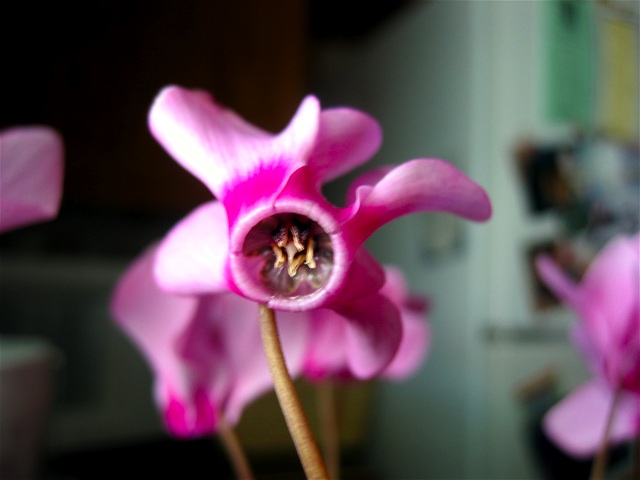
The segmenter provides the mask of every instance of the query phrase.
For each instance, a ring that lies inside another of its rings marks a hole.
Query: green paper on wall
[[[553,0],[542,3],[544,27],[543,36],[545,60],[544,98],[546,115],[550,121],[577,123],[582,126],[589,126],[593,121],[594,110],[595,66],[595,46],[593,2],[578,0]]]

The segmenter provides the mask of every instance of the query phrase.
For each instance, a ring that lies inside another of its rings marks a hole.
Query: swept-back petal
[[[599,380],[592,380],[573,391],[547,413],[543,421],[544,430],[557,445],[569,454],[578,458],[586,458],[594,455],[598,450],[603,439],[610,407],[614,397],[614,392],[606,384]],[[640,432],[640,396],[628,393],[622,393],[615,414],[610,436],[610,440],[613,445],[632,439]]]
[[[491,204],[484,189],[449,163],[436,159],[419,159],[410,161],[392,169],[372,186],[364,185],[357,191],[357,201],[346,210],[348,216],[344,220],[345,235],[353,245],[360,245],[377,229],[386,223],[400,216],[415,212],[438,211],[451,213],[475,221],[485,221],[491,216]],[[369,173],[369,178],[376,178]]]
[[[382,141],[382,131],[377,121],[365,113],[349,108],[334,108],[321,111],[320,122],[316,143],[309,159],[309,164],[313,169],[318,182],[328,182],[352,170],[370,159],[378,150]]]
[[[229,290],[230,286],[226,274],[228,255],[228,234],[227,219],[224,207],[220,202],[212,201],[197,208],[175,226],[167,235],[161,243],[158,250],[155,267],[156,278],[160,287],[175,294],[194,294],[211,293]]]
[[[13,127],[0,133],[0,232],[6,231],[37,222],[51,219],[57,215],[62,195],[64,148],[62,138],[55,130],[44,126]]]
[[[399,308],[403,330],[402,339],[397,353],[392,361],[385,369],[382,374],[384,378],[401,380],[416,372],[423,362],[429,350],[431,339],[431,332],[426,317],[428,301],[424,297],[410,296],[404,275],[398,268],[387,265],[385,267],[386,281],[380,292],[392,301]]]
[[[346,319],[346,349],[348,370],[357,378],[364,379],[370,378],[378,374],[391,362],[399,347],[402,335],[402,323],[399,312],[395,305],[383,295],[376,294],[353,300],[332,308]]]
[[[304,367],[304,376],[312,381],[325,379],[347,370],[346,320],[335,311],[327,309],[319,309],[311,312],[311,335],[312,339],[307,350]]]
[[[344,285],[337,295],[328,300],[328,305],[330,309],[333,302],[346,302],[374,294],[380,290],[385,282],[385,271],[372,254],[366,248],[362,247],[354,255],[349,257],[353,259],[350,264],[344,281]]]
[[[111,302],[111,312],[117,323],[138,347],[148,362],[156,377],[155,396],[158,406],[162,411],[168,428],[176,435],[187,436],[197,433],[205,423],[212,429],[210,410],[194,400],[200,387],[192,382],[193,376],[189,366],[182,359],[178,348],[182,335],[189,325],[197,308],[197,300],[193,297],[184,297],[168,295],[161,291],[156,284],[153,277],[153,266],[156,248],[150,248],[127,269],[116,286]]]
[[[254,198],[273,192],[292,170],[305,161],[313,145],[317,131],[320,106],[316,98],[311,96],[305,99],[287,128],[278,135],[273,135],[250,124],[233,112],[215,103],[212,97],[205,92],[188,90],[177,86],[169,86],[162,90],[156,98],[149,114],[149,126],[155,138],[181,165],[204,183],[219,200],[224,201],[226,194],[233,191],[236,186],[248,179],[260,178],[262,171],[271,172],[267,179],[253,182],[254,188],[244,190]]]
[[[535,258],[535,264],[537,271],[545,285],[553,291],[560,299],[568,304],[573,308],[582,312],[584,299],[579,287],[574,281],[567,276],[557,264],[553,261],[551,257],[545,254],[541,254]]]
[[[637,330],[637,307],[640,294],[640,272],[639,265],[640,235],[632,237],[617,237],[607,244],[594,260],[585,274],[581,286],[585,305],[583,305],[583,318],[596,344],[604,351],[612,353],[623,348],[628,340],[630,326]],[[636,338],[636,344],[640,343],[640,339]]]

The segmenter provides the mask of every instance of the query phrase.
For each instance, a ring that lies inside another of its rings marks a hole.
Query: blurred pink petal
[[[398,306],[401,316],[403,331],[402,339],[398,351],[391,362],[382,373],[383,378],[401,380],[413,374],[422,366],[429,351],[431,340],[431,331],[426,316],[428,308],[428,302],[426,298],[410,295],[406,281],[401,271],[397,268],[390,266],[385,266],[387,280],[380,293],[385,295]]]
[[[64,148],[62,139],[56,131],[48,127],[40,126],[13,127],[0,133],[0,232],[6,231],[53,218],[57,215],[62,194]]]
[[[640,326],[640,234],[632,237],[617,237],[610,241],[592,262],[580,283],[575,282],[567,277],[561,269],[546,256],[537,258],[536,264],[542,279],[578,316],[580,323],[572,329],[572,338],[590,368],[596,376],[596,380],[572,393],[547,415],[544,425],[548,435],[570,454],[578,456],[590,455],[597,450],[603,433],[606,411],[615,391],[622,389],[623,400],[616,412],[613,440],[618,442],[631,438],[630,435],[638,433],[640,425]]]
[[[579,284],[568,278],[561,269],[546,256],[539,257],[536,262],[540,274],[543,280],[578,315],[585,332],[597,353],[598,359],[602,366],[600,370],[612,386],[621,385],[626,388],[640,393],[640,291],[640,234],[632,237],[618,237],[609,242],[595,258]]]
[[[544,419],[544,429],[551,439],[566,452],[578,458],[592,457],[600,448],[604,435],[614,393],[608,385],[600,380],[592,380],[576,389],[548,412]],[[610,435],[610,440],[613,445],[632,440],[640,433],[640,396],[632,393],[624,393],[617,406]]]
[[[160,245],[155,266],[155,272],[158,283],[164,289],[179,294],[196,294],[229,291],[229,284],[225,275],[226,265],[229,257],[228,246],[227,220],[224,208],[220,202],[212,201],[197,208],[175,226],[165,238]]]
[[[167,294],[160,289],[154,280],[153,267],[157,250],[153,246],[129,267],[116,286],[111,305],[113,315],[119,325],[139,348],[148,362],[155,376],[155,399],[170,432],[178,437],[192,437],[210,434],[216,431],[220,414],[233,423],[238,421],[245,406],[273,387],[262,346],[259,329],[258,305],[230,292],[200,296],[187,296]],[[295,376],[300,373],[308,336],[309,324],[300,313],[295,319],[288,312],[278,319],[283,347],[291,374]]]
[[[422,364],[428,352],[430,333],[426,318],[426,302],[417,302],[408,293],[404,277],[398,269],[386,266],[386,281],[379,294],[352,300],[334,310],[320,309],[311,312],[313,341],[309,345],[305,362],[304,374],[308,379],[317,380],[332,378],[370,378],[374,376],[391,379],[402,379],[414,373]]]

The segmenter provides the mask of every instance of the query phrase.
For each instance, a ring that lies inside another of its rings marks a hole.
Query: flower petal
[[[240,316],[236,314],[231,318],[238,324],[235,329],[235,337],[242,336],[251,337],[244,341],[244,347],[238,347],[238,340],[229,349],[229,354],[234,358],[233,362],[236,367],[236,374],[224,408],[225,418],[232,423],[237,423],[246,405],[273,388],[273,380],[266,359],[259,329],[258,307],[256,303],[241,299],[251,306],[251,316],[244,317],[240,322]],[[276,316],[279,335],[288,371],[292,378],[299,376],[302,370],[304,355],[309,343],[310,323],[306,313],[277,311]]]
[[[198,433],[206,422],[211,429],[209,410],[194,400],[200,387],[193,382],[193,372],[180,356],[178,346],[183,333],[188,327],[197,308],[196,298],[167,295],[158,288],[153,277],[153,266],[156,248],[149,249],[129,267],[117,284],[111,302],[111,312],[117,323],[140,349],[154,372],[156,378],[155,395],[157,404],[163,412],[167,427],[177,436],[188,436]]]
[[[363,112],[349,108],[335,108],[322,111],[320,115],[320,124],[317,139],[309,160],[309,164],[313,169],[318,182],[328,182],[352,170],[371,158],[378,150],[382,141],[382,131],[377,121]]]
[[[355,300],[331,308],[347,319],[346,344],[347,363],[349,371],[357,378],[364,379],[371,378],[382,371],[391,362],[399,347],[402,335],[402,324],[398,310],[394,304],[384,296],[379,294],[375,294]]]
[[[481,187],[452,165],[438,159],[419,159],[407,162],[391,170],[372,186],[362,185],[357,194],[357,200],[353,205],[345,210],[348,214],[344,221],[345,235],[353,245],[360,245],[377,229],[389,221],[406,214],[423,211],[439,211],[452,213],[474,221],[485,221],[491,216],[491,205],[486,193]],[[369,178],[375,178],[374,174],[368,173]]]
[[[246,188],[246,193],[258,196],[274,191],[287,176],[309,156],[317,132],[320,106],[316,98],[311,96],[305,99],[288,127],[280,134],[276,136],[259,129],[244,120],[233,112],[215,103],[212,97],[203,91],[193,91],[175,86],[169,86],[162,90],[156,98],[149,114],[149,126],[155,138],[180,164],[203,182],[219,200],[224,201],[226,194],[234,191],[235,187],[248,179],[259,177],[262,171],[271,172],[270,184],[256,192]],[[261,185],[263,181],[256,181],[254,186]]]
[[[174,227],[160,244],[155,265],[155,275],[160,287],[170,292],[178,294],[194,294],[211,293],[229,290],[230,286],[225,273],[228,259],[228,233],[226,213],[221,202],[212,201],[197,208]]]
[[[603,439],[609,412],[614,393],[606,384],[598,380],[593,380],[579,387],[548,412],[543,421],[544,430],[555,443],[570,455],[580,458],[586,458],[594,455],[598,450]],[[640,431],[640,399],[638,395],[623,393],[616,410],[610,436],[611,443],[615,445],[628,440],[632,440]]]
[[[580,311],[582,307],[583,297],[578,285],[565,274],[562,270],[552,259],[549,255],[541,254],[536,257],[535,262],[536,270],[547,287],[551,289],[556,296],[574,308]]]
[[[385,282],[385,271],[376,259],[366,248],[362,247],[356,252],[354,257],[349,266],[342,289],[333,297],[328,300],[327,304],[330,309],[333,302],[346,302],[358,299],[373,294],[382,288]]]
[[[322,380],[336,375],[347,370],[346,322],[344,318],[335,311],[327,309],[319,309],[311,312],[311,335],[312,339],[307,350],[304,368],[304,376],[313,381]]]
[[[0,134],[0,232],[6,231],[33,223],[51,219],[57,215],[62,195],[63,167],[63,142],[59,134],[53,129],[42,126],[32,126],[30,127],[17,127],[6,130]]]
[[[400,312],[403,330],[402,339],[397,353],[392,361],[383,372],[382,376],[386,378],[400,380],[414,373],[422,364],[428,352],[431,339],[430,329],[426,319],[427,303],[426,298],[418,297],[410,297],[404,276],[400,270],[391,266],[385,266],[386,281],[380,293],[388,297],[398,308]]]
[[[640,235],[633,237],[617,237],[607,244],[593,261],[586,273],[582,282],[583,302],[579,307],[590,334],[602,352],[614,354],[630,343],[640,344],[638,332],[638,300],[640,296],[640,274],[639,265]]]

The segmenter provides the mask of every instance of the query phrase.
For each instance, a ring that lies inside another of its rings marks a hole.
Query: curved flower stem
[[[604,434],[601,444],[592,468],[590,479],[593,480],[603,480],[608,460],[609,447],[611,430],[615,416],[615,411],[620,398],[621,398],[622,389],[618,387],[614,394],[609,412]]]
[[[304,470],[308,479],[329,479],[327,471],[315,441],[290,375],[287,369],[280,342],[274,312],[264,304],[259,304],[261,334],[265,352],[274,384],[274,388],[281,408]]]
[[[327,380],[316,385],[317,400],[322,431],[322,441],[323,453],[326,461],[331,480],[339,480],[340,476],[340,447],[338,421],[335,399],[335,386],[331,380]]]
[[[225,418],[221,417],[218,432],[224,448],[231,462],[236,475],[236,478],[240,480],[252,480],[255,478],[250,466],[245,452],[234,430]]]

